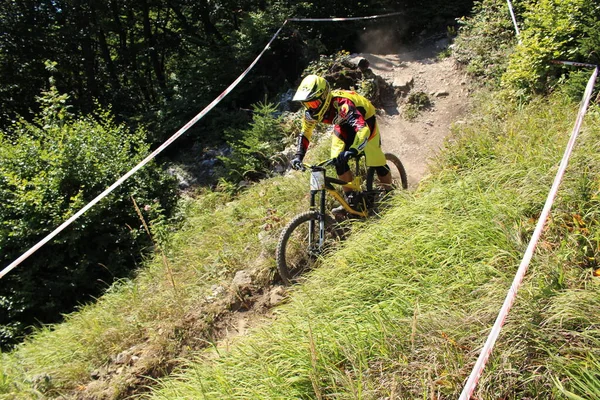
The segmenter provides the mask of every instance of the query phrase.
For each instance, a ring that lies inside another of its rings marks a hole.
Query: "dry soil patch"
[[[399,156],[407,171],[410,186],[414,188],[428,172],[428,163],[443,145],[453,123],[460,123],[461,119],[469,112],[470,95],[471,91],[468,77],[456,64],[452,58],[439,59],[433,56],[418,57],[420,53],[416,52],[386,55],[359,54],[370,62],[370,68],[390,84],[401,85],[411,81],[410,91],[398,98],[394,104],[386,104],[379,118],[383,149]],[[413,120],[408,120],[402,115],[409,93],[421,91],[427,94],[433,103],[431,108],[424,110]]]

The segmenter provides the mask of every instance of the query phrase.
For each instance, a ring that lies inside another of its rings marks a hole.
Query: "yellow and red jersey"
[[[360,152],[367,150],[366,153],[371,153],[366,147],[370,140],[377,138],[377,143],[373,143],[369,148],[373,147],[380,148],[379,137],[379,132],[376,122],[376,109],[369,100],[353,91],[341,90],[333,90],[329,107],[325,112],[321,122],[334,125],[334,137],[332,143],[331,155],[334,157],[345,149],[353,148]],[[317,122],[306,112],[302,121],[302,130],[298,145],[298,151],[305,154]],[[375,157],[371,157],[367,154],[367,161],[371,158],[377,164],[381,163],[381,157],[378,153]],[[383,165],[386,160],[383,156]]]

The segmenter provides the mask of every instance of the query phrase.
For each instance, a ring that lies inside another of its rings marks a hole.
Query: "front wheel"
[[[320,245],[320,214],[315,211],[301,213],[293,219],[285,228],[282,233],[279,240],[276,253],[277,267],[282,280],[286,285],[290,285],[294,278],[312,267],[320,256],[337,241],[342,240],[342,234],[337,228],[335,220],[331,217],[325,214],[325,228],[323,241]]]
[[[392,181],[391,186],[381,183],[380,183],[376,173],[376,169],[373,167],[369,167],[367,174],[367,191],[377,190],[378,187],[386,190],[387,191],[397,189],[408,189],[408,183],[406,171],[398,157],[390,153],[385,153],[386,163],[392,174]]]

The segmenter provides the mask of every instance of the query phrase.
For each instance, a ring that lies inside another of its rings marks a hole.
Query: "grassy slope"
[[[67,322],[39,331],[10,354],[1,354],[0,379],[0,398],[30,398],[43,395],[56,396],[74,391],[89,382],[91,372],[100,368],[121,352],[142,343],[148,353],[139,373],[157,376],[165,372],[155,370],[169,368],[169,361],[185,352],[206,346],[211,339],[211,323],[227,306],[207,304],[204,300],[213,293],[215,284],[227,286],[236,271],[249,268],[265,271],[264,276],[272,275],[274,264],[273,255],[279,233],[286,222],[306,205],[307,178],[295,173],[291,176],[273,178],[251,188],[233,201],[225,194],[211,193],[189,201],[182,211],[185,223],[171,234],[165,227],[156,226],[154,230],[167,239],[163,244],[168,260],[168,267],[160,255],[147,261],[136,279],[116,284],[97,303],[87,306],[67,317]],[[127,391],[127,382],[115,382],[114,396]],[[312,158],[325,155],[322,150],[311,153]],[[51,380],[40,379],[47,375]],[[171,281],[169,269],[174,277]]]
[[[242,339],[228,351],[217,349],[218,354],[201,354],[174,378],[167,379],[151,398],[164,399],[187,398],[235,399],[324,398],[457,398],[500,307],[541,210],[574,121],[576,106],[556,98],[537,101],[517,111],[499,101],[483,100],[474,120],[461,128],[454,142],[441,158],[436,173],[413,194],[398,198],[393,209],[386,216],[361,230],[311,274],[306,283],[296,287],[288,303],[278,309],[278,317],[271,326],[260,328]],[[588,118],[549,223],[516,302],[477,389],[478,399],[564,398],[557,386],[561,384],[580,394],[593,397],[600,352],[600,286],[592,274],[599,237],[600,163],[599,157],[600,119],[597,108]]]
[[[435,172],[415,193],[397,198],[393,209],[381,219],[365,225],[301,285],[296,287],[274,322],[239,340],[230,352],[221,349],[187,357],[187,367],[151,395],[156,398],[378,398],[388,396],[395,398],[456,398],[502,302],[541,209],[574,120],[576,105],[555,100],[539,101],[517,111],[501,102],[484,99],[472,122],[461,127],[452,145],[441,157]],[[305,203],[306,182],[279,177],[260,184],[234,202],[214,193],[190,204],[185,225],[171,236],[166,248],[176,287],[175,292],[160,257],[150,261],[137,280],[120,284],[98,302],[69,317],[68,322],[38,333],[13,353],[3,355],[0,373],[0,398],[31,398],[40,394],[32,386],[33,376],[44,373],[51,377],[45,394],[52,397],[88,382],[89,373],[125,349],[142,342],[155,347],[157,357],[170,357],[210,337],[197,330],[186,331],[185,322],[214,284],[230,278],[236,270],[249,267],[273,269],[273,248],[280,229]],[[586,384],[585,370],[598,370],[600,327],[598,284],[591,277],[598,237],[599,155],[600,118],[597,111],[588,118],[551,221],[478,389],[481,398],[561,398],[553,377],[582,394],[594,384],[593,372]],[[208,327],[214,315],[204,312],[195,316]],[[270,217],[272,208],[280,220]],[[274,229],[265,231],[268,222]]]

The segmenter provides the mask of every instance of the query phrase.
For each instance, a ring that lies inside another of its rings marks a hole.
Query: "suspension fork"
[[[315,232],[315,220],[310,219],[309,224],[309,247],[312,247],[315,242],[317,245],[317,249],[321,249],[324,243],[325,237],[325,222],[326,196],[325,189],[320,190],[311,190],[310,195],[310,209],[318,212],[319,233],[318,242],[317,244],[316,242],[316,238],[312,236]],[[317,194],[320,194],[319,200],[319,204],[318,211],[316,206],[317,198],[316,200]]]

